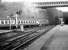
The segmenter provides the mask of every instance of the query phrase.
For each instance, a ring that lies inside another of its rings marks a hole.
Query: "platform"
[[[30,45],[29,47],[25,48],[25,50],[68,50],[68,25],[65,25],[63,26],[58,25],[44,35],[39,38]]]
[[[11,30],[0,30],[0,33],[3,33],[13,31]]]

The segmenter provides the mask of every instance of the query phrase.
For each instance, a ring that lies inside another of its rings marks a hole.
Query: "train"
[[[12,20],[8,19],[0,19],[0,29],[2,27],[6,28],[4,27],[11,27],[9,26],[14,27],[17,25],[20,26],[22,23],[24,26],[31,25],[39,25],[39,21],[35,20],[20,20],[22,19],[15,21],[17,20],[11,19]]]
[[[5,7],[3,7],[3,9],[0,11],[1,12],[0,14],[0,29],[1,27],[10,27],[11,24],[11,27],[15,27],[16,25],[20,26],[20,24],[23,24],[25,28],[26,26],[32,27],[32,26],[52,25],[56,23],[56,21],[59,21],[57,20],[55,21],[55,18],[50,16],[46,16],[50,14],[47,14],[46,10],[43,9],[39,9],[39,8],[34,8],[38,10],[34,12],[34,14],[32,13],[32,11],[30,10],[28,8],[26,9],[26,7],[25,6],[23,7],[23,5],[18,3],[3,3],[3,5],[5,5]],[[15,17],[11,17],[12,16],[15,15],[16,12],[18,13],[19,10],[22,10],[22,15],[18,18],[18,21],[15,19]],[[10,18],[7,18],[7,16],[10,16]],[[3,11],[2,13],[1,11]],[[13,14],[13,15],[10,14]],[[1,18],[1,17],[3,17]],[[2,19],[2,18],[4,18]],[[25,10],[24,9],[25,9]],[[38,17],[37,16],[38,16]],[[37,18],[36,17],[37,17]],[[25,18],[25,19],[24,18]]]

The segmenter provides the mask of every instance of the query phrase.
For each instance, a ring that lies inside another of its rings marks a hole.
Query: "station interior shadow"
[[[8,26],[3,26],[5,27],[0,27],[0,30],[9,30],[11,28]],[[12,30],[13,29],[17,28],[15,26],[11,26]]]
[[[64,17],[64,24],[66,24],[67,26],[68,22],[68,17],[66,17],[68,16]]]

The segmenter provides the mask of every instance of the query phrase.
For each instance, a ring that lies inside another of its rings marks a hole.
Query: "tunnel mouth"
[[[64,24],[68,24],[68,17],[64,17]]]

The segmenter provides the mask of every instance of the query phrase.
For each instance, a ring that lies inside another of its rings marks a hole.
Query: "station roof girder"
[[[68,7],[68,1],[60,1],[56,2],[37,2],[35,3],[37,8],[45,8],[56,7]]]

